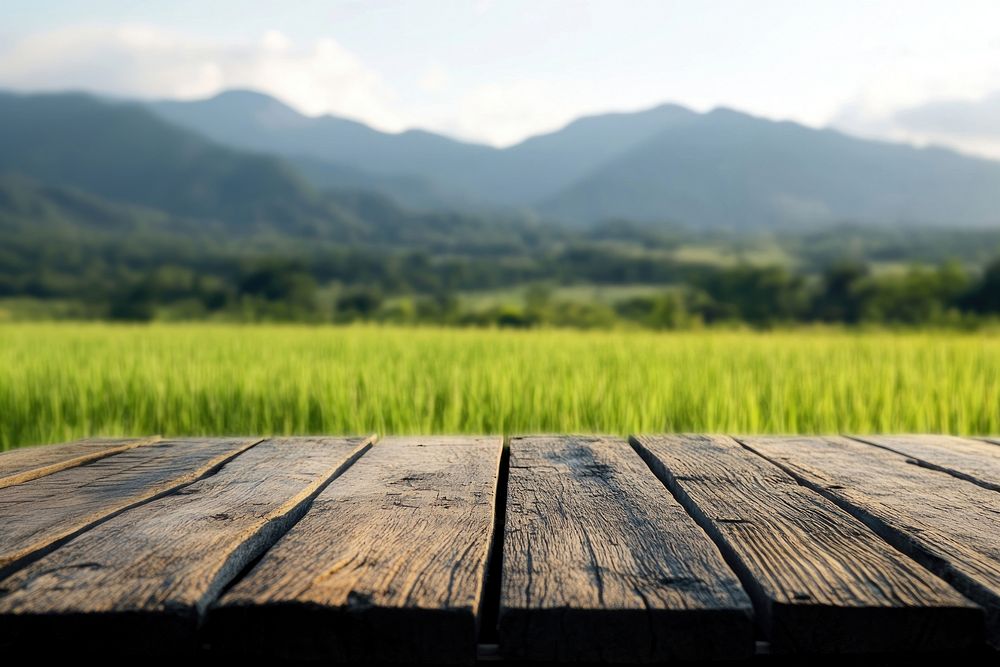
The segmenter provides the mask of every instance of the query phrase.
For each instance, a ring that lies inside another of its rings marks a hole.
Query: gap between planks
[[[759,623],[774,652],[853,653],[890,653],[908,650],[935,651],[965,649],[982,643],[982,612],[944,582],[886,542],[859,521],[822,496],[799,484],[793,477],[728,436],[702,435],[633,436],[631,441],[650,467],[719,547],[753,598]]]
[[[256,566],[223,595],[206,617],[206,638],[220,654],[275,657],[285,659],[323,659],[335,662],[410,661],[469,663],[475,661],[487,566],[491,550],[502,443],[501,437],[467,436],[435,436],[419,438],[386,437],[316,498],[307,514],[273,546]]]
[[[233,438],[213,440],[160,441],[15,485],[0,489],[0,519],[6,528],[0,535],[0,577],[4,577],[93,528],[125,512],[169,495],[190,484],[213,474],[230,461],[259,443],[262,439]]]
[[[968,598],[982,606],[986,614],[987,640],[996,648],[1000,648],[1000,513],[1000,499],[993,490],[971,483],[945,471],[914,464],[906,455],[893,450],[839,436],[739,436],[741,443],[794,477],[803,485],[826,497],[864,523],[887,542],[940,577]]]
[[[161,441],[161,436],[155,435],[141,438],[104,439],[100,438],[86,439],[64,444],[40,445],[15,449],[0,454],[0,488],[19,484],[64,470],[76,467],[124,452],[130,449]]]
[[[854,440],[893,452],[907,458],[907,462],[944,473],[991,490],[1000,491],[1000,447],[990,441],[943,435],[910,434],[906,435],[882,435],[848,436]]]
[[[0,611],[5,625],[4,640],[23,646],[40,642],[55,632],[78,650],[108,650],[105,639],[110,633],[120,636],[110,649],[118,655],[193,653],[197,648],[196,634],[206,608],[227,584],[273,544],[304,515],[313,499],[370,448],[373,438],[304,438],[271,438],[243,451],[216,471],[164,497],[146,503],[93,528],[0,583]]]
[[[623,438],[600,436],[535,436],[512,438],[503,571],[504,578],[499,617],[500,652],[507,658],[534,661],[656,662],[673,660],[749,658],[753,648],[751,605],[741,585],[712,542]]]

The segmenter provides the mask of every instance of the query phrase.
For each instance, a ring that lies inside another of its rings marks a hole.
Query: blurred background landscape
[[[557,131],[499,149],[417,130],[392,135],[337,116],[307,117],[266,94],[228,90],[205,100],[143,103],[78,93],[0,94],[0,234],[0,294],[6,319],[62,318],[350,321],[515,326],[609,326],[619,323],[662,329],[731,322],[760,326],[801,322],[971,325],[1000,315],[1000,164],[947,150],[877,142],[721,109],[700,114],[675,105],[582,118]]]
[[[1000,297],[1000,8],[972,1],[957,13],[944,2],[817,3],[807,8],[788,2],[555,3],[307,2],[290,12],[276,3],[176,3],[136,6],[111,0],[80,5],[13,1],[0,34],[0,385],[0,447],[101,433],[139,433],[583,430],[889,430],[998,431]],[[262,364],[260,398],[240,394],[250,362]],[[613,382],[645,365],[647,398],[632,403],[637,385]],[[541,362],[563,347],[580,353],[554,369]],[[532,394],[524,382],[556,377],[551,394]],[[506,365],[470,353],[510,346]],[[216,351],[189,365],[196,339]],[[704,384],[704,393],[680,391],[686,383]]]

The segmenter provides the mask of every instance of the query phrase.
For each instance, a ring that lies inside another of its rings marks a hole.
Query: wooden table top
[[[281,437],[95,439],[0,453],[0,648],[7,655],[263,657],[281,661],[474,663],[478,660],[645,663],[673,660],[746,659],[759,655],[958,656],[995,661],[1000,643],[1000,441],[937,435],[827,436],[642,435],[638,436],[547,435],[543,436]]]

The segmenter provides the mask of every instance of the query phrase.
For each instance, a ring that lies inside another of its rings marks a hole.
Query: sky
[[[249,88],[269,93],[310,115],[330,113],[360,120],[387,132],[417,127],[503,147],[537,133],[555,130],[580,115],[642,109],[672,101],[702,111],[723,105],[770,118],[794,120],[817,128],[830,126],[866,137],[940,145],[1000,159],[1000,0],[841,0],[460,0],[170,0],[5,0],[0,33],[0,87],[22,91],[84,90],[127,97],[197,99],[231,88]]]

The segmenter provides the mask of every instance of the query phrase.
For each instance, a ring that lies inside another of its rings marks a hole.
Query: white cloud
[[[933,101],[951,99],[973,105],[1000,82],[1000,47],[993,21],[958,41],[960,30],[933,30],[917,19],[894,43],[883,45],[886,33],[876,26],[857,37],[862,46],[822,59],[799,58],[810,65],[767,76],[769,60],[748,60],[743,83],[733,80],[731,63],[682,76],[700,43],[680,44],[681,54],[642,54],[642,60],[627,60],[627,43],[618,53],[596,33],[574,48],[571,30],[557,27],[539,34],[560,36],[583,60],[562,59],[563,47],[544,37],[545,50],[529,41],[519,59],[507,40],[401,39],[413,32],[411,17],[398,36],[379,13],[376,29],[352,43],[373,45],[368,62],[332,38],[294,39],[277,30],[262,30],[256,38],[226,41],[142,24],[73,25],[0,40],[0,87],[24,90],[88,90],[127,97],[192,99],[209,96],[227,88],[248,88],[271,94],[308,114],[330,113],[357,119],[389,132],[415,126],[475,141],[505,146],[537,133],[554,130],[582,114],[639,108],[671,100],[701,109],[722,103],[770,117],[790,118],[816,125],[827,124],[861,136],[918,143],[937,143],[1000,159],[1000,132],[980,126],[1000,112],[1000,106],[983,106],[978,115],[937,115],[919,121],[905,109],[922,109]],[[479,0],[474,13],[491,15],[486,23],[524,36],[524,24],[504,16],[505,3]],[[607,51],[622,59],[620,65],[605,67],[603,57],[586,66],[588,53]],[[555,13],[559,20],[572,21],[586,12]],[[369,64],[377,61],[389,79]],[[414,52],[427,60],[411,62]],[[980,119],[973,133],[970,118]],[[452,47],[435,52],[437,44]]]
[[[436,94],[444,92],[451,85],[451,78],[446,68],[438,63],[434,63],[426,68],[423,73],[418,82],[419,87],[427,93]]]
[[[360,119],[389,131],[403,129],[403,124],[392,108],[393,94],[379,75],[333,39],[325,38],[304,47],[295,44],[279,31],[269,31],[256,42],[227,43],[195,40],[154,27],[139,25],[74,26],[31,35],[0,47],[0,86],[29,91],[75,89],[125,96],[189,99],[208,96],[225,89],[250,88],[273,95],[309,114],[331,113]]]
[[[962,42],[957,31],[935,30],[934,26],[921,24],[920,47],[899,48],[886,52],[872,52],[870,66],[855,78],[861,82],[855,95],[830,117],[829,125],[860,136],[925,145],[939,145],[982,156],[1000,158],[1000,121],[996,125],[997,131],[984,131],[981,122],[977,131],[970,131],[974,117],[984,117],[1000,109],[999,98],[991,95],[1000,80],[1000,44],[995,35],[995,22],[982,26],[987,33],[967,34]]]
[[[267,50],[275,52],[280,52],[287,51],[292,45],[289,39],[282,33],[276,30],[270,30],[265,33],[261,41],[261,45]]]
[[[867,104],[863,101],[857,101],[844,107],[833,119],[832,125],[846,131],[862,136],[900,141],[921,145],[936,145],[949,147],[970,154],[996,159],[1000,159],[1000,92],[983,96],[968,98],[931,99],[921,103],[897,108]]]
[[[460,138],[483,141],[499,146],[509,145],[533,134],[555,130],[566,124],[588,109],[601,108],[600,104],[590,99],[586,92],[549,81],[530,79],[519,79],[508,82],[485,84],[473,88],[445,106],[428,112],[428,127]]]
[[[388,132],[419,127],[470,140],[502,145],[513,143],[535,133],[557,129],[585,111],[606,109],[606,102],[594,94],[598,87],[561,84],[550,80],[518,78],[463,87],[456,84],[452,72],[438,61],[431,61],[413,82],[420,94],[405,107],[381,75],[333,39],[323,38],[304,46],[276,30],[265,31],[256,41],[228,42],[199,39],[150,25],[77,25],[36,33],[0,45],[0,87],[28,91],[83,90],[126,97],[193,99],[207,97],[226,89],[245,88],[268,93],[310,115],[327,113],[354,118]],[[483,3],[482,11],[490,11],[490,3]]]

